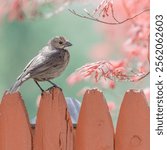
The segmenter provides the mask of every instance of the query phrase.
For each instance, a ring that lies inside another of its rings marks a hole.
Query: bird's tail
[[[8,91],[10,93],[12,93],[18,91],[23,82],[21,81],[23,80],[17,80],[11,87]]]

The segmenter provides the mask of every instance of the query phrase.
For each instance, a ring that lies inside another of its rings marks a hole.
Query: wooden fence
[[[52,89],[50,93],[45,91],[42,95],[37,116],[37,122],[35,128],[32,128],[29,122],[27,112],[20,93],[8,94],[4,94],[0,107],[0,150],[150,150],[150,117],[149,108],[146,102],[143,92],[131,90],[126,92],[121,106],[115,134],[111,116],[108,110],[107,104],[102,93],[96,90],[89,90],[85,93],[78,120],[77,128],[75,130],[73,127],[64,97],[61,91],[57,89]]]

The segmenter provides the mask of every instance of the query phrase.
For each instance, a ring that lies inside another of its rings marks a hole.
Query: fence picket
[[[40,105],[38,112],[34,138],[34,150],[73,150],[73,128],[71,120],[68,112],[67,111],[67,107],[64,96],[60,90],[55,88],[51,90],[51,93],[47,92],[44,92],[41,98]]]
[[[104,97],[102,93],[96,90],[88,90],[84,96],[79,116],[78,123],[76,131],[75,148],[73,149],[78,150],[103,150],[101,149],[109,150],[113,150],[114,146],[114,130],[112,121],[111,117],[109,113],[108,107]]]
[[[0,150],[32,150],[32,142],[30,125],[28,119],[27,113],[22,99],[20,93],[16,93],[12,94],[5,94],[0,105]]]
[[[150,150],[150,123],[149,108],[146,101],[145,97],[142,91],[138,92],[133,91],[135,90],[130,90],[125,94],[120,110],[120,112],[117,124],[115,140],[115,150]]]
[[[20,94],[21,93],[5,94],[0,105],[0,150],[104,150],[150,150],[150,111],[144,95],[142,91],[131,90],[126,93],[122,102],[116,129],[116,135],[114,135],[114,130],[111,116],[110,115],[106,101],[102,93],[97,90],[89,90],[85,93],[82,104],[76,129],[74,131],[70,116],[67,110],[67,105],[62,92],[59,89],[53,88],[49,92],[45,92],[42,94],[37,116],[37,120],[33,133],[30,126],[26,109]]]

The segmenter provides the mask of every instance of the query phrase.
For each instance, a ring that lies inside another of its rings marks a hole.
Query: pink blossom
[[[115,87],[115,82],[112,80],[110,80],[109,83],[109,87],[112,89],[116,88]]]

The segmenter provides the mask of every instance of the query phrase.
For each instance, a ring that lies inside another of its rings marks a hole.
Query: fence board
[[[67,107],[64,96],[60,90],[55,88],[50,91],[52,93],[46,92],[45,91],[41,97],[40,106],[38,111],[37,120],[34,138],[34,150],[73,150],[73,128],[71,120],[68,112],[67,111]]]
[[[110,114],[109,113],[108,107],[104,97],[102,93],[96,90],[90,90],[89,92],[88,90],[84,96],[79,116],[78,123],[76,131],[75,148],[75,150],[113,150],[114,144],[114,132],[113,125]]]
[[[61,91],[58,89],[53,88],[50,92],[44,92],[41,97],[40,105],[38,110],[37,121],[32,133],[28,119],[27,113],[23,102],[20,93],[9,94],[5,94],[0,105],[0,150],[150,150],[150,117],[149,108],[145,99],[143,92],[131,90],[126,93],[122,103],[119,116],[116,130],[115,141],[114,140],[114,130],[112,120],[103,94],[97,90],[89,90],[85,93],[79,116],[77,128],[74,130],[69,114],[67,110],[67,105],[64,97]],[[32,146],[32,139],[34,139],[34,142]]]
[[[149,108],[148,106],[144,95],[143,92],[136,92],[132,90],[131,90],[126,93],[123,101],[121,107],[119,116],[116,130],[115,143],[115,150],[150,150],[150,123]]]
[[[0,107],[0,150],[31,150],[32,148],[32,141],[31,136],[30,127],[26,110],[20,94],[19,93],[15,93],[13,94],[8,94],[3,97]]]

